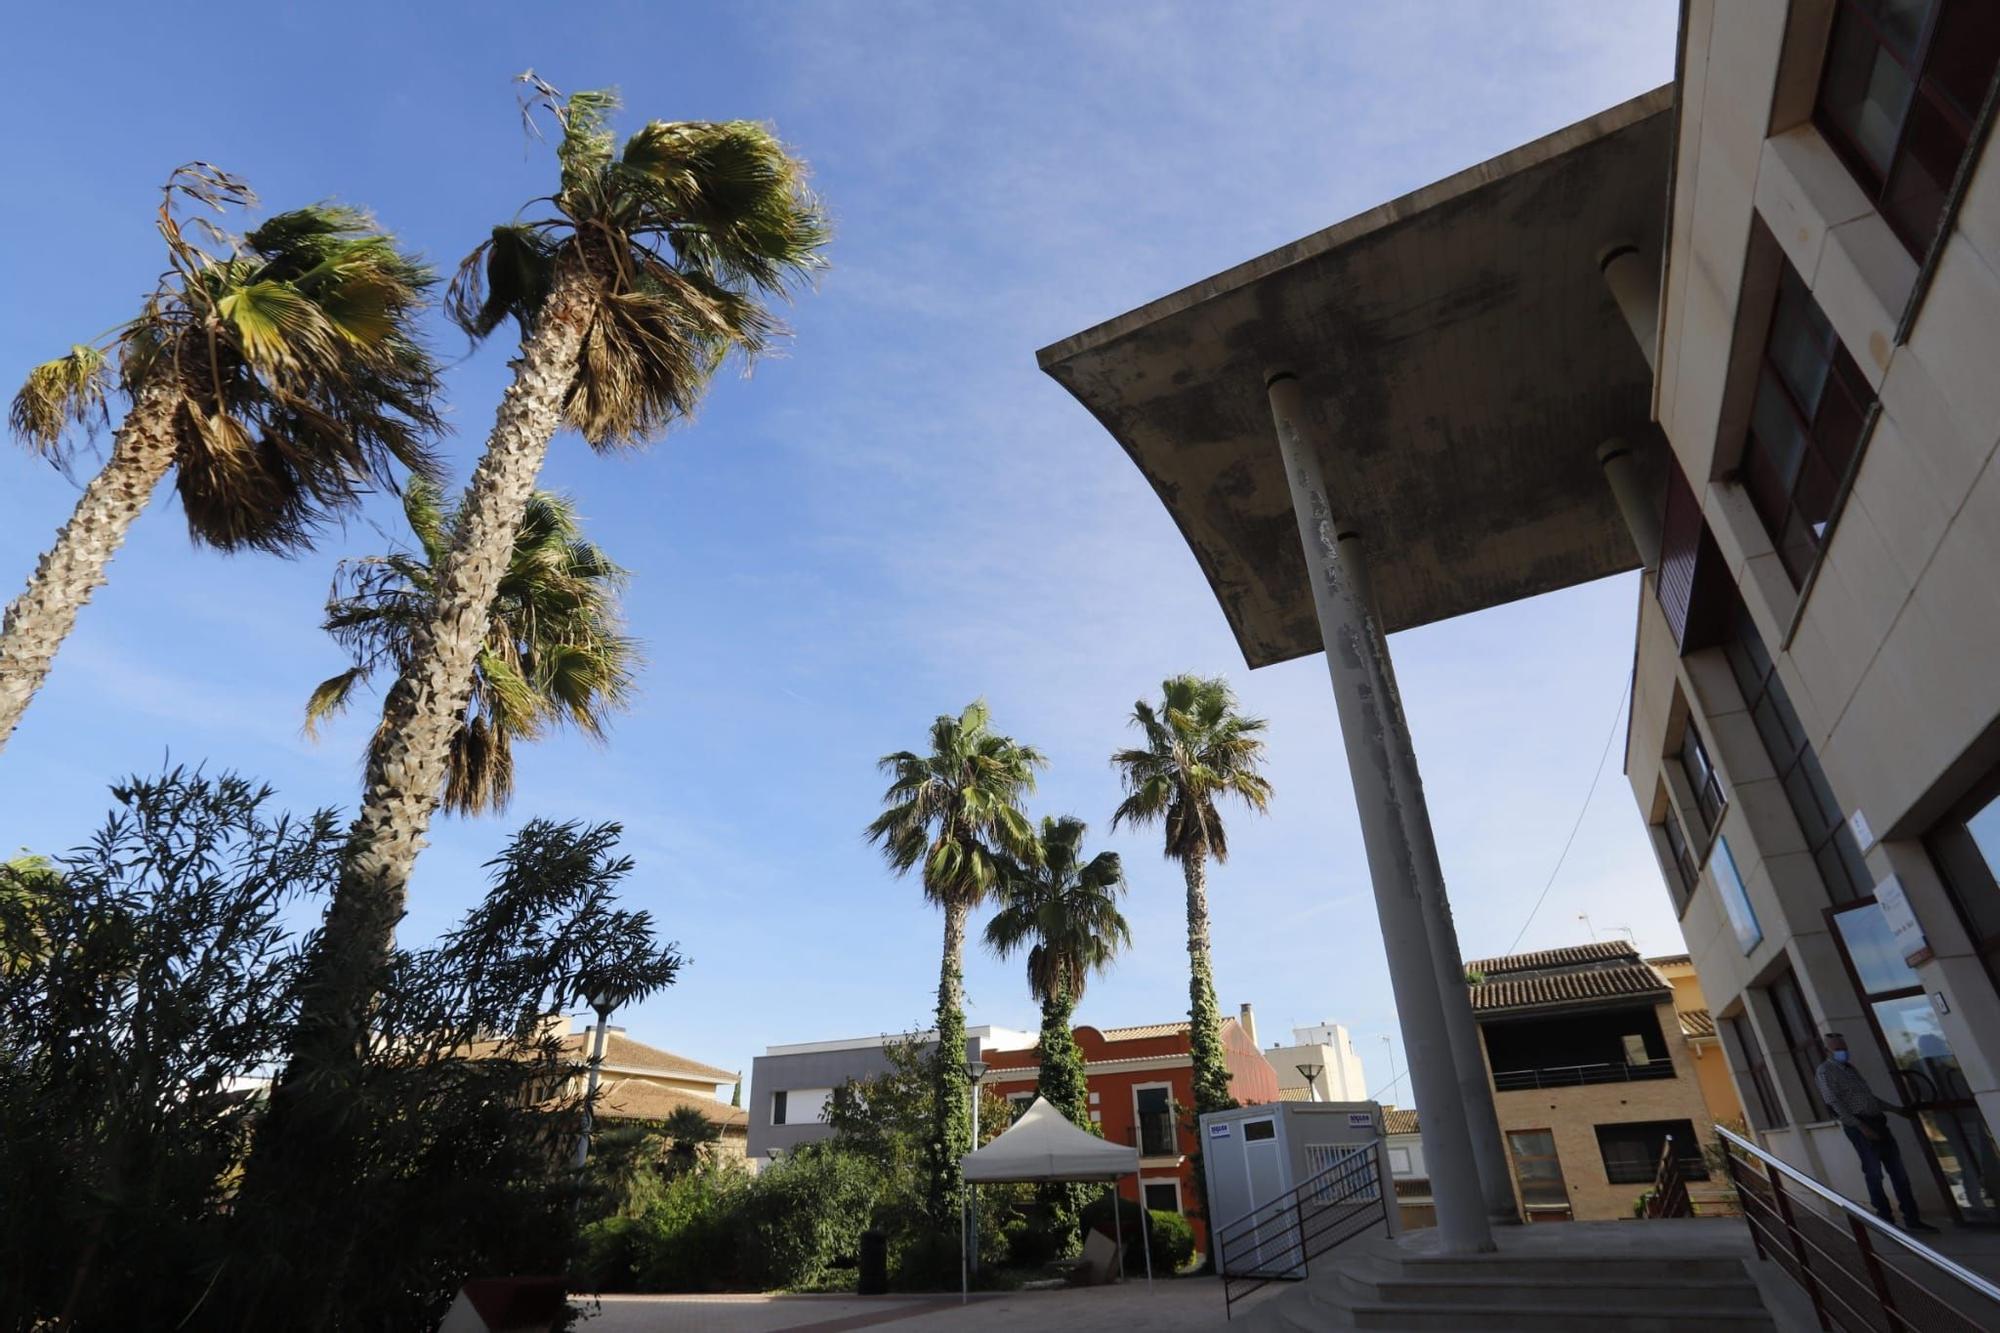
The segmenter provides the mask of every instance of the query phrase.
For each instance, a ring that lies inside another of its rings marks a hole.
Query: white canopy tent
[[[1136,1147],[1114,1144],[1076,1126],[1039,1095],[1013,1125],[985,1146],[961,1158],[961,1174],[971,1189],[982,1183],[1049,1182],[1112,1182],[1140,1172],[1140,1153]],[[1148,1284],[1152,1281],[1147,1215],[1141,1186],[1140,1205]],[[1115,1198],[1112,1206],[1120,1270],[1123,1264],[1122,1213]],[[962,1299],[969,1282],[964,1260],[966,1243],[962,1213]]]

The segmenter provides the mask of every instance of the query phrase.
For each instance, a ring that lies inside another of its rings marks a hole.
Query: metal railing
[[[1690,1217],[1694,1215],[1681,1155],[1677,1153],[1673,1135],[1666,1135],[1652,1190],[1646,1201],[1645,1216],[1650,1219]]]
[[[1492,1074],[1496,1091],[1550,1088],[1605,1083],[1672,1079],[1677,1071],[1669,1058],[1638,1065],[1623,1062],[1547,1067],[1523,1070],[1496,1071]]]
[[[1213,1237],[1217,1272],[1222,1278],[1227,1318],[1233,1318],[1233,1305],[1273,1281],[1301,1279],[1308,1275],[1309,1261],[1381,1224],[1387,1229],[1390,1194],[1381,1171],[1378,1144],[1373,1142],[1343,1150],[1325,1167],[1287,1193],[1218,1228]]]
[[[1821,1328],[1829,1333],[1979,1333],[2000,1328],[2000,1289],[1727,1129],[1716,1126],[1728,1171],[1759,1256],[1777,1263],[1808,1296]]]

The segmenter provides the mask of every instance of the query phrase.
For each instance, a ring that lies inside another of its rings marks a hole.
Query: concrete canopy
[[[1611,246],[1634,245],[1648,258],[1660,254],[1670,165],[1672,88],[1668,85],[1040,350],[1038,363],[1096,416],[1141,468],[1188,540],[1253,668],[1320,651],[1322,643],[1264,388],[1272,370],[1296,372],[1327,451],[1322,459],[1341,526],[1364,537],[1387,633],[1635,568],[1634,549],[1593,453],[1606,438],[1650,436],[1651,374],[1598,269]]]

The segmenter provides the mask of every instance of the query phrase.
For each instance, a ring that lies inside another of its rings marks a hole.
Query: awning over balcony
[[[1407,628],[1634,568],[1637,560],[1593,453],[1606,438],[1650,433],[1650,372],[1598,269],[1605,249],[1624,243],[1659,254],[1667,196],[1673,89],[1664,87],[1040,350],[1038,362],[1100,420],[1137,464],[1185,534],[1252,668],[1320,651],[1321,640],[1264,387],[1270,370],[1295,370],[1332,450],[1322,461],[1342,525],[1366,537],[1386,630]]]

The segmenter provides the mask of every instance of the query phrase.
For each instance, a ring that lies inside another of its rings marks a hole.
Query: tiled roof
[[[1312,1100],[1312,1089],[1300,1085],[1299,1087],[1280,1087],[1278,1091],[1278,1100],[1282,1102],[1307,1102]]]
[[[1640,961],[1637,951],[1628,941],[1601,941],[1593,943],[1465,962],[1466,969],[1490,977],[1509,973],[1569,967],[1615,960]]]
[[[1691,955],[1684,953],[1680,954],[1657,956],[1648,958],[1644,961],[1660,966],[1672,966],[1691,965]]]
[[[1392,1106],[1384,1106],[1382,1110],[1384,1133],[1390,1135],[1420,1133],[1418,1113],[1414,1108],[1399,1108]]]
[[[705,1081],[719,1084],[736,1082],[739,1075],[635,1040],[619,1032],[607,1032],[604,1059],[605,1065],[638,1068],[685,1077],[692,1081]],[[567,1034],[563,1039],[565,1052],[575,1052],[580,1059],[588,1060],[593,1030]]]
[[[1594,1001],[1671,994],[1671,986],[1659,972],[1635,958],[1626,965],[1594,966],[1522,976],[1502,976],[1470,986],[1471,1007],[1477,1014]]]
[[[1108,1040],[1124,1040],[1172,1036],[1189,1031],[1188,1022],[1180,1022],[1100,1029],[1100,1034]]]
[[[1710,1011],[1705,1009],[1679,1011],[1677,1015],[1683,1035],[1688,1038],[1716,1037],[1716,1027],[1714,1019]]]
[[[744,1109],[637,1078],[605,1079],[600,1085],[597,1113],[603,1117],[617,1119],[663,1120],[681,1107],[690,1106],[700,1111],[712,1123],[725,1130],[747,1130],[747,1113]]]

